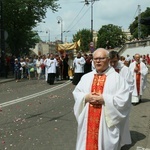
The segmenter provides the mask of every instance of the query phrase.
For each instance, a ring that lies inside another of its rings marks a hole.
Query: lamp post
[[[47,32],[45,33],[48,33],[48,41],[49,49],[49,53],[51,53],[52,52],[51,47],[52,49],[50,39],[50,30],[49,29],[45,31]]]
[[[91,42],[93,42],[93,5],[95,1],[100,1],[98,0],[94,0],[88,1],[90,0],[85,0],[85,5],[89,5],[91,2]]]
[[[50,30],[49,29],[45,32],[48,33],[48,42],[50,42]]]
[[[63,43],[63,20],[59,15],[57,18],[58,22],[56,23],[61,24],[61,43]]]

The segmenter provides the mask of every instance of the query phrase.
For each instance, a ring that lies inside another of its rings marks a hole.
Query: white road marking
[[[72,82],[69,81],[65,82],[65,83],[54,87],[47,90],[46,90],[33,94],[23,97],[13,100],[12,100],[8,102],[1,103],[0,106],[1,108],[4,107],[15,104],[21,102],[34,98],[40,96],[54,91],[62,88],[70,84]]]

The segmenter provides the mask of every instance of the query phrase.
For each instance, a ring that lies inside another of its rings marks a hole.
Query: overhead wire
[[[67,29],[70,28],[70,27],[74,22],[78,16],[79,16],[85,5],[81,8],[81,9],[77,15],[73,20],[70,25],[69,25]]]
[[[139,8],[137,8],[133,17],[132,22],[133,22],[137,13],[138,9]]]
[[[90,8],[90,6],[86,11],[77,21],[74,25],[75,26],[71,26],[73,27],[69,29],[72,30],[80,21],[85,15],[88,11]]]

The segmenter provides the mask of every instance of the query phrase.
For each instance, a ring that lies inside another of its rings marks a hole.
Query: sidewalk
[[[13,76],[8,76],[8,78],[2,77],[0,77],[0,84],[2,83],[11,82],[9,81],[14,81],[15,80]]]

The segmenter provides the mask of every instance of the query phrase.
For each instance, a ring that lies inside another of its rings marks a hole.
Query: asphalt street
[[[55,85],[49,85],[43,80],[38,81],[37,79],[29,81],[25,79],[23,81],[16,83],[15,81],[3,82],[0,83],[0,135],[0,150],[75,150],[76,136],[77,128],[77,124],[73,113],[73,109],[74,101],[72,96],[72,92],[75,86],[69,81],[61,81],[55,82]],[[149,99],[150,95],[150,78],[148,74],[147,90],[146,88],[143,96],[142,101],[139,105],[133,106],[131,111],[130,118],[130,129],[132,140],[132,144],[124,146],[121,150],[150,150],[150,103]]]
[[[0,121],[1,119],[0,126],[0,150],[6,150],[4,149],[11,150],[71,150],[75,149],[76,133],[76,127],[77,125],[73,113],[73,104],[74,102],[72,96],[72,91],[75,87],[71,84],[65,83],[60,81],[56,83],[52,86],[48,85],[45,81],[30,80],[32,81],[24,81],[16,83],[15,81],[4,83],[0,85],[0,96],[1,110]]]

